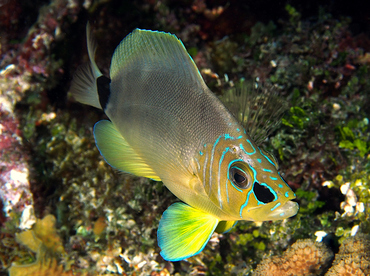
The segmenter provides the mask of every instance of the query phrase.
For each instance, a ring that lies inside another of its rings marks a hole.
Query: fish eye
[[[245,189],[249,187],[250,185],[248,177],[246,173],[242,170],[237,167],[234,166],[230,168],[230,173],[232,182],[238,187],[242,189]]]

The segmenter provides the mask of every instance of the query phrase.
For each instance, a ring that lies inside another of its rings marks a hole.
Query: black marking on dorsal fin
[[[110,87],[111,79],[105,76],[101,76],[97,78],[97,88],[99,97],[99,101],[102,109],[105,110],[107,104],[109,99],[110,93]]]

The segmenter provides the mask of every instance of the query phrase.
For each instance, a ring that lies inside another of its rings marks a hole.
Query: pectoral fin
[[[161,180],[152,169],[151,167],[147,165],[143,159],[134,151],[122,136],[113,124],[113,123],[107,120],[101,120],[95,124],[94,129],[94,135],[97,146],[101,154],[109,165],[124,172],[130,173],[139,176],[150,178],[157,181]]]
[[[179,261],[197,254],[204,248],[220,220],[209,214],[194,208],[186,204],[178,202],[173,204],[164,212],[160,221],[157,234],[158,238],[158,244],[161,249],[160,255],[166,260],[171,261]]]

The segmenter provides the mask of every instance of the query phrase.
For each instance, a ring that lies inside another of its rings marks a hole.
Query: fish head
[[[228,220],[238,220],[261,221],[278,220],[290,217],[294,215],[298,212],[298,204],[292,201],[296,196],[278,172],[277,163],[274,158],[258,148],[249,137],[244,135],[230,139],[230,136],[218,139],[216,146],[213,146],[206,163],[208,164],[203,171],[205,187],[209,197],[221,210],[229,216]]]
[[[227,179],[234,188],[230,194],[235,205],[234,212],[238,212],[240,218],[244,220],[259,221],[278,220],[290,217],[296,214],[298,210],[298,204],[292,201],[296,197],[294,193],[278,172],[276,161],[257,147],[253,157],[245,153],[245,149],[241,149],[239,144],[239,157],[236,161],[231,162],[227,174]]]

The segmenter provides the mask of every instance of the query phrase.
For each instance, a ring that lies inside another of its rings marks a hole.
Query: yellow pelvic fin
[[[237,221],[220,221],[215,230],[215,232],[220,233],[225,233],[231,230],[232,227],[236,225]]]
[[[139,176],[150,178],[157,181],[161,180],[157,174],[153,171],[151,167],[147,165],[144,161],[130,146],[122,136],[116,128],[113,123],[107,120],[101,120],[95,124],[94,129],[94,135],[97,146],[101,154],[109,165],[119,170]]]
[[[197,254],[201,252],[210,238],[219,221],[219,220],[210,214],[194,208],[184,203],[178,202],[173,204],[164,212],[160,221],[157,234],[158,240],[158,244],[161,249],[160,255],[166,260],[171,261],[179,261]]]

